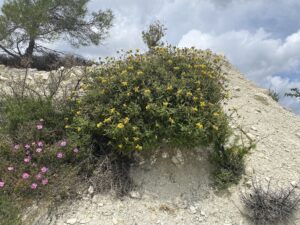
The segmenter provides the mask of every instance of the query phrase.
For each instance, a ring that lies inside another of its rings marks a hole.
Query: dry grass
[[[296,192],[295,187],[288,188],[284,188],[274,187],[270,180],[265,187],[260,183],[254,180],[252,184],[252,189],[250,193],[246,194],[242,194],[241,198],[248,213],[250,217],[256,225],[279,224],[284,224],[288,222],[292,219],[293,213],[297,210],[300,200],[300,196]]]

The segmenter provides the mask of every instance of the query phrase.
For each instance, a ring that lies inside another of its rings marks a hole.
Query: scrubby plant
[[[0,193],[0,224],[3,225],[21,225],[21,220],[19,214],[20,209],[16,203],[12,198],[11,196],[6,195],[2,193]]]
[[[80,98],[75,94],[73,99],[77,104],[76,114],[68,126],[69,134],[76,134],[81,143],[88,145],[94,143],[98,152],[119,152],[119,154],[130,156],[134,152],[154,149],[161,144],[165,144],[174,147],[192,148],[196,146],[213,146],[212,159],[215,166],[216,182],[225,185],[237,182],[243,173],[244,165],[243,157],[250,150],[245,147],[235,146],[223,148],[231,134],[228,124],[228,119],[222,109],[222,103],[226,97],[226,91],[224,87],[225,77],[221,70],[222,62],[221,58],[208,51],[202,51],[194,49],[179,49],[170,47],[155,47],[152,52],[145,54],[130,51],[119,58],[107,58],[100,67],[89,72],[89,78],[82,86],[84,93]]]
[[[293,88],[290,90],[291,92],[285,94],[285,96],[293,97],[300,98],[300,90],[297,88]]]
[[[43,121],[38,121],[33,129],[35,130],[34,134],[34,139],[25,143],[12,143],[9,138],[2,138],[0,142],[0,192],[8,194],[18,194],[22,196],[29,194],[37,193],[46,188],[49,184],[56,185],[55,183],[58,179],[57,177],[61,174],[64,169],[68,169],[69,165],[75,165],[86,157],[84,151],[80,151],[79,147],[69,142],[66,138],[54,144],[45,142],[43,137],[47,136],[47,132],[44,127]]]
[[[291,218],[293,214],[298,207],[300,202],[300,196],[296,194],[295,187],[275,188],[270,180],[266,186],[264,186],[260,183],[256,181],[252,181],[252,189],[250,193],[241,195],[242,201],[250,217],[255,223],[259,225],[280,224],[286,224]]]
[[[280,98],[279,94],[274,90],[269,89],[268,91],[268,95],[275,101],[278,102]]]
[[[91,71],[83,87],[85,91],[84,96],[76,100],[78,104],[76,115],[70,127],[70,131],[76,131],[81,136],[89,135],[89,140],[104,140],[110,148],[126,153],[151,149],[164,142],[171,146],[182,147],[192,147],[211,144],[217,139],[219,135],[228,132],[227,121],[220,104],[224,99],[226,94],[223,86],[224,77],[221,71],[220,58],[209,52],[205,52],[194,49],[180,49],[169,47],[167,48],[157,48],[150,54],[129,53],[119,59],[108,58],[101,67]]]
[[[163,46],[164,44],[162,40],[162,39],[165,35],[167,29],[165,27],[160,21],[155,21],[154,23],[150,24],[147,30],[142,32],[142,37],[144,42],[151,51],[154,47]]]
[[[6,96],[1,102],[2,107],[0,111],[4,118],[1,123],[1,131],[10,135],[15,141],[20,142],[29,141],[28,139],[32,138],[31,129],[32,125],[39,119],[43,118],[45,124],[47,124],[48,136],[44,138],[48,141],[57,141],[64,136],[64,118],[68,116],[70,112],[68,112],[67,107],[59,109],[53,102],[51,99],[43,98],[39,98],[32,96],[26,96],[22,98],[14,96]]]
[[[226,148],[222,145],[216,145],[214,150],[211,156],[211,160],[214,165],[214,175],[216,184],[219,189],[223,189],[227,187],[231,184],[237,184],[244,172],[244,157],[250,150],[253,146],[251,145],[247,146],[239,145],[235,144],[235,145]]]

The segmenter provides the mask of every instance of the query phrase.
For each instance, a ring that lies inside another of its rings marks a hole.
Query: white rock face
[[[240,213],[239,209],[243,209],[240,200],[240,190],[248,191],[251,184],[251,179],[258,177],[263,181],[267,182],[266,178],[288,187],[296,186],[300,180],[300,126],[300,117],[284,109],[269,97],[264,89],[258,88],[249,81],[231,65],[223,69],[227,72],[228,86],[233,97],[224,105],[224,109],[229,115],[234,107],[238,113],[231,122],[234,128],[240,127],[253,138],[257,141],[256,149],[246,156],[246,169],[245,182],[241,181],[238,185],[230,188],[230,195],[224,195],[216,194],[212,187],[213,182],[210,174],[211,170],[205,151],[193,151],[180,150],[179,154],[177,150],[170,151],[164,150],[160,151],[153,166],[145,157],[144,163],[132,169],[131,175],[135,182],[139,184],[144,198],[137,200],[129,196],[119,199],[109,195],[99,195],[91,200],[76,200],[62,204],[57,210],[53,211],[50,220],[47,213],[34,223],[25,221],[24,225],[49,225],[52,219],[52,224],[63,224],[70,218],[79,218],[76,223],[80,224],[81,218],[88,218],[86,225],[106,224],[139,225],[159,224],[172,225],[194,224],[213,225],[235,225],[239,224],[248,225],[252,224]],[[162,156],[162,152],[168,152],[169,157]],[[300,214],[298,210],[295,217],[300,219]],[[35,215],[39,212],[37,206],[37,211],[32,211]],[[241,133],[237,130],[237,134]]]
[[[77,221],[77,219],[75,218],[71,218],[67,220],[66,223],[72,225],[74,225]]]

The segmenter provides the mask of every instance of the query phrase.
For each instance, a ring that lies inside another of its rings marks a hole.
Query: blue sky
[[[300,87],[300,0],[294,0],[168,0],[90,0],[89,9],[94,10],[111,8],[116,16],[113,27],[108,38],[101,46],[73,49],[66,43],[62,41],[51,44],[47,46],[70,52],[75,52],[90,58],[96,58],[114,54],[119,49],[145,48],[141,38],[141,32],[152,22],[158,19],[162,21],[168,29],[166,39],[168,43],[182,47],[194,46],[205,49],[209,48],[218,53],[224,53],[231,62],[247,77],[258,85],[264,87],[274,89],[282,95],[292,87]],[[300,115],[300,102],[291,98],[281,97],[281,104],[292,109]],[[1,6],[4,0],[0,0]]]

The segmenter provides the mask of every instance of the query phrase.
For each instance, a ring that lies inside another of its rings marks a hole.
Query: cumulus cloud
[[[247,76],[249,78],[264,87],[274,89],[279,92],[282,96],[292,87],[300,87],[300,82],[296,80],[299,74],[300,66],[299,54],[300,48],[300,31],[290,35],[284,39],[280,39],[272,38],[272,34],[266,32],[264,29],[260,28],[255,32],[250,32],[246,30],[231,31],[220,34],[208,33],[204,33],[198,30],[192,30],[183,36],[178,45],[180,47],[189,47],[193,46],[204,49],[208,48],[220,53],[225,53],[229,60],[244,72]],[[300,110],[300,105],[295,105],[295,100],[288,98],[282,97],[282,103],[287,106],[295,108]],[[281,75],[288,74],[288,77],[282,77]]]

